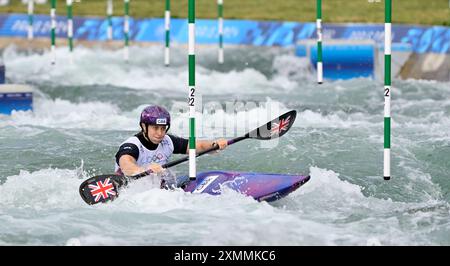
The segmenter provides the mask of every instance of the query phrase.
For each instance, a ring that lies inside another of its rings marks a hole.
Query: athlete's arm
[[[137,161],[139,157],[139,148],[135,144],[131,143],[125,143],[120,146],[118,151],[115,156],[116,157],[116,161],[122,173],[127,176],[130,176],[138,174],[148,170],[151,170],[156,173],[162,171],[162,167],[157,164],[153,164],[141,166],[138,166]]]
[[[139,174],[148,170],[152,170],[154,173],[158,173],[162,171],[163,171],[163,169],[160,164],[153,163],[147,166],[142,167],[137,165],[136,163],[136,159],[134,159],[134,157],[130,155],[125,154],[121,156],[120,155],[119,163],[120,169],[124,175],[129,176],[135,175]]]
[[[162,171],[163,171],[163,169],[160,164],[152,163],[150,165],[142,167],[138,166],[134,157],[130,155],[125,154],[120,157],[119,161],[119,165],[121,170],[126,176],[130,176],[138,174],[148,170],[152,170],[154,173],[158,173]]]

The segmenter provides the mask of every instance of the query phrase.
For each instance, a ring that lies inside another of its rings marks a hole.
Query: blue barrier
[[[323,77],[326,79],[348,79],[360,77],[374,78],[374,62],[375,58],[374,49],[374,45],[323,45]],[[317,59],[317,46],[313,46],[311,49],[311,64],[316,67]]]
[[[358,43],[350,43],[324,43],[322,47],[323,63],[323,77],[326,79],[336,80],[337,79],[348,79],[361,77],[374,78],[375,74],[375,47],[374,43],[370,44]],[[308,57],[312,66],[315,68],[317,67],[317,45],[313,42],[308,42],[297,45],[295,54],[300,57]]]
[[[4,114],[9,115],[14,111],[25,111],[32,110],[33,102],[33,95],[32,88],[26,85],[6,84],[2,84],[4,85],[0,85],[0,114]]]
[[[299,40],[316,39],[316,23],[279,22],[272,21],[224,20],[224,44],[232,44],[262,46],[295,46]],[[401,43],[410,45],[412,51],[418,53],[450,53],[450,27],[438,26],[419,26],[397,25],[392,26],[393,43]],[[360,40],[373,40],[380,45],[384,45],[384,26],[380,24],[325,24],[323,32],[325,39]],[[130,41],[159,42],[164,43],[164,18],[149,18],[147,19],[130,19]],[[107,20],[103,18],[96,18],[74,17],[74,39],[97,41],[107,40]],[[28,18],[26,14],[7,14],[0,16],[0,36],[7,37],[27,37]],[[196,19],[196,42],[202,44],[216,44],[218,40],[217,20]],[[187,43],[187,19],[171,19],[171,40],[176,43]],[[33,24],[36,37],[50,37],[50,18],[46,15],[35,15]],[[117,40],[123,40],[123,17],[113,17],[113,38]],[[58,15],[56,33],[57,37],[66,38],[67,32],[67,18]]]

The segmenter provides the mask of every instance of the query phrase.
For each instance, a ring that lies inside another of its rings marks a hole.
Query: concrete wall
[[[415,53],[410,55],[408,59],[403,65],[398,76],[404,79],[412,78],[413,79],[422,79],[431,80],[446,81],[450,81],[450,54],[438,54],[434,53],[418,54]]]

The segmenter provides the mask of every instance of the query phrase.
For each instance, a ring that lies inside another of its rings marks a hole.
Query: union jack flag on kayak
[[[91,189],[90,192],[93,197],[95,197],[95,202],[98,202],[101,198],[105,199],[109,198],[109,195],[114,196],[116,196],[115,188],[111,182],[110,178],[106,178],[103,182],[101,180],[96,182],[96,186],[95,184],[90,184],[87,186]]]
[[[285,119],[281,119],[279,123],[272,123],[271,128],[271,136],[275,135],[279,135],[282,131],[286,131],[287,130],[290,123],[290,116],[289,116]]]

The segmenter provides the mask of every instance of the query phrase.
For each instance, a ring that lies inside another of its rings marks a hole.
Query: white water
[[[214,62],[216,50],[211,48],[200,50],[197,60],[197,87],[205,110],[197,113],[198,136],[202,138],[235,137],[291,109],[298,110],[297,120],[290,132],[278,140],[267,142],[251,140],[241,142],[214,156],[206,156],[198,160],[199,172],[216,169],[310,174],[311,180],[289,196],[274,203],[258,202],[229,190],[220,196],[193,195],[182,192],[160,190],[150,180],[142,179],[133,183],[112,204],[87,206],[78,195],[79,184],[91,175],[111,172],[117,147],[126,138],[138,130],[137,117],[145,105],[155,103],[171,107],[173,119],[172,133],[187,137],[187,115],[185,101],[187,94],[187,70],[183,48],[174,51],[173,67],[163,67],[162,48],[131,48],[131,63],[123,65],[121,51],[107,51],[76,48],[74,65],[65,64],[65,48],[57,49],[57,67],[51,68],[49,54],[22,54],[10,47],[3,52],[8,82],[33,84],[36,89],[33,112],[16,112],[9,116],[0,115],[0,245],[449,245],[450,233],[449,213],[450,139],[450,87],[448,83],[409,80],[394,82],[392,106],[393,181],[382,181],[383,115],[382,84],[366,79],[330,82],[318,87],[302,61],[285,51],[278,49],[243,51],[237,48],[228,50],[230,58],[222,68]],[[228,112],[226,102],[242,102],[247,110]],[[187,164],[174,168],[175,173],[186,174]]]

